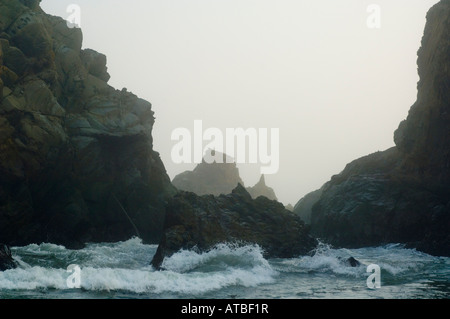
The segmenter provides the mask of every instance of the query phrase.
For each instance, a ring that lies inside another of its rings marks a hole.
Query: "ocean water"
[[[139,299],[143,298],[186,299],[270,299],[347,298],[430,299],[450,297],[450,258],[435,257],[395,244],[385,246],[359,249],[333,249],[326,245],[320,245],[314,255],[288,259],[265,259],[260,247],[252,245],[241,247],[222,244],[207,252],[181,251],[164,261],[164,271],[155,271],[149,264],[156,250],[157,245],[145,245],[137,237],[124,242],[97,244],[90,244],[80,250],[69,250],[62,246],[50,244],[33,245],[12,248],[13,257],[20,263],[19,268],[0,273],[0,298],[91,299],[116,298]],[[369,289],[367,285],[367,266],[371,264],[377,264],[380,268],[381,288]],[[351,256],[360,261],[361,266],[351,268],[341,261]],[[78,273],[67,270],[69,265],[78,265]],[[79,283],[79,288],[74,287],[70,283]],[[80,281],[73,280],[75,274]]]

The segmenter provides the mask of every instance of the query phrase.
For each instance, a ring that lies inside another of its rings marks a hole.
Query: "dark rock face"
[[[17,265],[13,258],[10,250],[9,247],[3,244],[0,244],[0,271],[5,271],[5,270],[17,268]]]
[[[313,234],[336,246],[357,247],[394,242],[404,243],[430,254],[450,256],[450,64],[450,0],[443,0],[429,10],[421,48],[418,52],[419,81],[417,102],[413,105],[406,120],[401,123],[394,136],[396,147],[361,158],[347,165],[343,172],[335,176],[322,188],[323,192],[320,197],[312,206],[311,224]]]
[[[342,258],[341,260],[344,265],[348,267],[358,267],[362,264],[360,262],[353,257],[348,257],[350,258]]]
[[[313,205],[317,202],[322,194],[322,189],[321,189],[314,191],[306,195],[301,199],[299,201],[294,207],[293,212],[299,216],[307,225],[311,224],[311,219],[312,209]]]
[[[107,84],[106,56],[89,49],[81,51],[82,35],[80,28],[68,28],[65,20],[45,14],[39,7],[39,1],[3,0],[0,4],[0,232],[0,240],[11,245],[22,245],[34,242],[50,242],[76,247],[87,241],[111,241],[124,240],[139,233],[146,242],[158,242],[162,233],[165,202],[175,192],[158,154],[153,150],[151,133],[154,122],[151,104],[124,90],[118,91]]]
[[[207,195],[209,194],[217,196],[224,194],[228,194],[239,184],[244,185],[239,175],[239,170],[236,166],[236,163],[231,160],[226,161],[228,157],[222,153],[223,163],[212,162],[214,163],[207,163],[204,159],[202,163],[197,165],[193,171],[187,171],[177,175],[172,181],[172,183],[178,190],[192,192],[198,195]]]
[[[243,186],[239,185],[231,194],[215,197],[211,195],[199,196],[193,193],[181,192],[172,198],[167,206],[164,235],[152,262],[153,267],[159,268],[165,258],[182,249],[190,249],[195,248],[201,251],[206,251],[219,243],[232,242],[258,244],[264,249],[267,257],[277,257],[286,258],[306,254],[316,247],[317,241],[309,235],[309,230],[295,214],[286,210],[281,203],[262,197],[253,200]]]

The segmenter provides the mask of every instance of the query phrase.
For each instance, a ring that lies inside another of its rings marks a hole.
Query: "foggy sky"
[[[418,78],[416,61],[428,9],[439,0],[309,0],[121,0],[43,0],[41,6],[48,13],[68,18],[66,9],[69,4],[78,4],[81,9],[81,26],[84,37],[83,46],[106,54],[111,79],[108,83],[119,90],[123,87],[152,103],[156,121],[153,132],[155,150],[159,152],[171,179],[180,172],[194,168],[196,164],[175,164],[171,158],[171,151],[176,142],[171,140],[171,132],[178,128],[194,129],[194,120],[202,120],[204,128],[217,128],[225,132],[226,128],[280,128],[280,161],[278,174],[266,175],[266,183],[274,189],[280,201],[294,205],[305,194],[318,188],[343,169],[347,163],[362,156],[394,146],[393,133],[416,99]],[[245,186],[253,186],[260,178],[260,165],[238,164]],[[381,8],[380,29],[369,29],[366,22],[370,15],[367,9],[370,4],[376,4]]]

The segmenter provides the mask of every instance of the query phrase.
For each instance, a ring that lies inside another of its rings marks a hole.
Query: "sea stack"
[[[178,190],[192,192],[198,195],[207,195],[209,194],[217,196],[224,194],[228,194],[239,184],[244,184],[239,174],[239,170],[236,165],[235,161],[227,155],[210,149],[209,152],[205,157],[210,155],[224,159],[220,162],[214,162],[210,163],[203,159],[201,163],[196,166],[193,171],[186,171],[176,176],[172,181],[173,184]]]
[[[360,158],[347,165],[342,173],[334,176],[315,194],[297,204],[296,211],[300,216],[309,216],[313,234],[336,246],[345,247],[360,247],[378,245],[389,243],[402,243],[433,255],[450,256],[450,67],[450,0],[442,0],[429,10],[421,47],[418,52],[418,70],[419,76],[417,100],[411,108],[405,121],[401,122],[394,135],[395,147]],[[314,198],[314,204],[308,200]]]
[[[274,200],[278,200],[275,193],[273,189],[267,186],[265,180],[265,176],[261,175],[259,182],[252,187],[248,187],[247,190],[253,198],[256,198],[260,196],[263,196],[269,199]]]

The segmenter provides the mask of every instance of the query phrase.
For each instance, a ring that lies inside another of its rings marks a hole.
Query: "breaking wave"
[[[149,264],[157,249],[157,245],[145,245],[137,237],[124,242],[91,244],[80,250],[71,250],[61,246],[50,244],[32,245],[11,248],[14,257],[19,263],[19,268],[0,272],[0,298],[188,298],[281,298],[446,298],[450,298],[450,258],[431,256],[397,244],[357,249],[338,249],[322,244],[311,255],[285,259],[265,259],[262,249],[256,245],[241,246],[229,244],[220,244],[205,252],[193,250],[182,250],[165,259],[162,265],[164,270],[158,272]],[[367,268],[372,263],[381,267],[381,289],[369,290],[366,283],[368,277]],[[78,265],[80,272],[80,288],[69,288],[68,280],[74,273],[66,271],[69,265]],[[353,268],[347,261],[351,256],[361,263]]]
[[[164,271],[155,271],[149,263],[157,248],[155,245],[143,245],[139,239],[135,238],[124,242],[109,244],[91,244],[80,250],[70,250],[60,246],[50,244],[32,245],[20,248],[16,247],[12,249],[14,257],[19,263],[19,268],[0,273],[0,290],[27,290],[46,289],[69,290],[67,283],[68,278],[72,273],[67,271],[67,265],[76,264],[80,266],[80,282],[81,290],[96,291],[127,291],[135,293],[161,293],[166,292],[188,294],[200,294],[230,286],[236,285],[250,287],[272,282],[277,273],[263,256],[262,251],[258,246],[251,246],[237,247],[232,245],[220,244],[209,251],[201,253],[183,250],[164,260]]]

